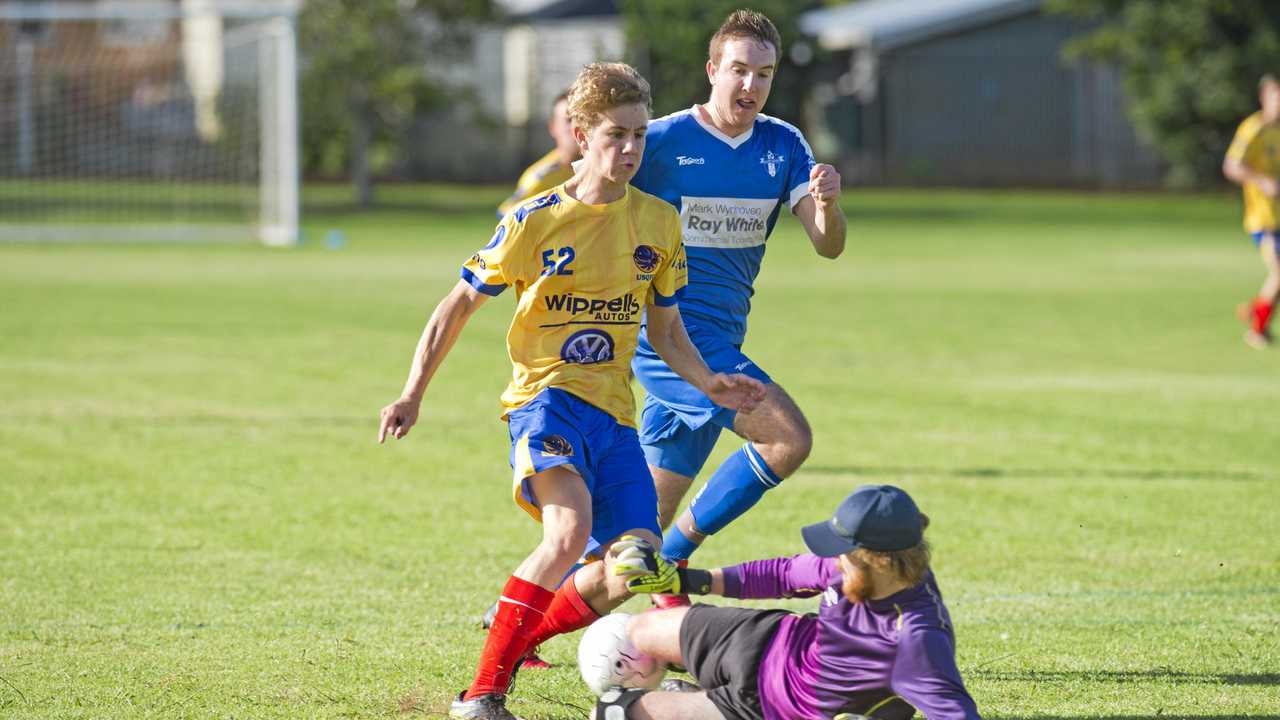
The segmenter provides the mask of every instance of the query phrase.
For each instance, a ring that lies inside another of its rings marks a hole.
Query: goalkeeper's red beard
[[[842,593],[848,601],[855,604],[860,603],[873,596],[874,590],[874,581],[867,565],[851,555],[843,555],[839,560],[843,575],[842,586]]]

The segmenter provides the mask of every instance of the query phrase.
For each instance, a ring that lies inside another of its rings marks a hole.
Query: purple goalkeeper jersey
[[[955,640],[951,622],[932,572],[919,584],[882,599],[852,604],[841,592],[842,574],[836,559],[804,554],[792,557],[753,561],[724,569],[725,596],[746,599],[822,596],[819,613],[784,617],[762,658],[758,674],[759,695],[765,720],[828,719],[841,712],[867,712],[872,705],[897,695],[932,720],[980,718],[974,701],[965,688],[955,662]]]

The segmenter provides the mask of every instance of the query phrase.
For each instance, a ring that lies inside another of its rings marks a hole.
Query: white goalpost
[[[292,245],[298,241],[299,201],[298,73],[295,22],[302,0],[0,0],[0,241],[38,242],[110,240],[169,242],[254,239],[270,245]]]

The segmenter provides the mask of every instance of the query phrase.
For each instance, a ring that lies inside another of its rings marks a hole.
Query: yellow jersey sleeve
[[[1247,118],[1240,124],[1226,153],[1226,158],[1240,162],[1245,162],[1250,150],[1250,146],[1259,135],[1262,125],[1260,114],[1254,114]]]
[[[671,212],[668,233],[675,240],[655,274],[646,300],[648,305],[669,306],[677,304],[684,293],[688,276],[686,252],[681,239],[678,216]]]
[[[479,292],[492,296],[500,295],[507,287],[523,283],[528,277],[528,268],[530,264],[527,252],[521,252],[523,228],[512,213],[504,218],[498,225],[493,236],[488,243],[471,256],[464,264],[461,271],[461,277]]]

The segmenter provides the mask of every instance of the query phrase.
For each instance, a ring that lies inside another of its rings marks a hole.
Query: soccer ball
[[[578,648],[578,663],[583,680],[597,696],[603,696],[611,687],[655,689],[666,674],[666,665],[654,658],[640,652],[631,641],[627,633],[627,625],[631,615],[626,613],[612,613],[593,623],[584,633]]]

